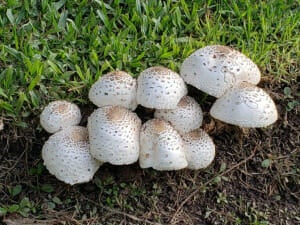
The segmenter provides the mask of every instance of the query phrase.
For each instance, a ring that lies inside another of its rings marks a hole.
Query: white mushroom
[[[51,174],[55,176],[60,180],[66,183],[73,185],[78,183],[82,183],[90,181],[93,177],[94,174],[98,169],[102,163],[94,159],[91,155],[89,151],[88,132],[86,128],[78,126],[73,126],[66,129],[61,130],[49,137],[49,138],[45,143],[42,149],[42,157],[44,161],[44,164]]]
[[[58,100],[50,103],[45,107],[40,116],[40,123],[43,128],[48,132],[50,133],[54,133],[62,129],[63,128],[67,128],[71,126],[74,126],[79,124],[81,119],[81,113],[79,108],[76,104],[63,100]]]
[[[269,125],[273,123],[277,120],[278,116],[277,110],[275,105],[273,101],[269,95],[262,89],[253,85],[246,83],[242,83],[242,84],[233,88],[228,90],[223,96],[216,100],[211,109],[210,114],[215,118],[224,122],[242,127],[264,127]]]
[[[154,117],[163,119],[171,123],[176,130],[180,133],[185,133],[193,130],[199,128],[202,124],[203,117],[203,113],[201,108],[199,105],[192,97],[188,96],[184,96],[177,105],[178,106],[174,109],[157,109],[155,112]]]
[[[90,150],[92,155],[97,159],[104,162],[108,162],[114,165],[124,165],[133,163],[137,161],[139,156],[139,133],[141,125],[141,121],[136,114],[121,106],[104,106],[94,111],[88,119],[88,125],[90,144]]]
[[[99,107],[105,106],[112,105],[112,106],[117,105],[133,110],[137,107],[136,98],[137,84],[136,80],[129,74],[125,72],[121,71],[115,71],[104,75],[97,81],[93,84],[89,92],[89,98],[93,103]]]
[[[186,157],[188,162],[188,166],[187,168],[195,170],[200,169],[202,169],[208,167],[212,162],[215,156],[215,146],[212,140],[207,133],[202,130],[203,129],[198,129],[182,135],[183,143],[184,141],[185,151]]]
[[[243,54],[233,49],[226,46],[216,45],[211,45],[200,49],[191,54],[188,58],[185,59],[181,67],[180,73],[185,82],[197,88],[202,91],[218,98],[224,94],[226,90],[244,81],[256,85],[260,80],[261,75],[259,69],[253,61]]]
[[[159,66],[151,67],[141,72],[138,78],[137,98],[137,102],[143,106],[148,108],[165,109],[171,109],[175,108],[182,97],[187,94],[187,89],[185,84],[182,78],[175,72],[167,68]]]
[[[147,168],[151,167],[157,170],[177,170],[185,168],[187,165],[186,157],[185,156],[183,142],[179,134],[170,124],[165,121],[161,119],[152,119],[143,124],[140,134],[140,152],[139,163],[141,168]]]

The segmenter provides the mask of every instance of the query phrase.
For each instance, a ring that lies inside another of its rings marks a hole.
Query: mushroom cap
[[[137,84],[136,79],[129,74],[123,71],[114,71],[109,73],[102,76],[99,80],[94,83],[90,89],[89,94],[89,98],[93,103],[99,107],[111,105],[112,106],[117,105],[134,110],[136,109],[137,105],[136,98]]]
[[[188,163],[188,164],[187,168],[195,170],[200,169],[206,168],[207,167],[211,164],[214,159],[215,155],[215,146],[212,140],[208,134],[204,131],[202,129],[198,129],[182,135],[182,137],[185,148],[185,152]]]
[[[269,95],[262,89],[253,85],[246,83],[239,84],[240,85],[228,90],[223,96],[216,100],[211,109],[210,114],[215,118],[224,122],[242,127],[265,127],[273,123],[277,120],[278,116],[277,110],[275,105],[273,101]]]
[[[42,149],[42,157],[44,161],[44,164],[51,174],[53,174],[58,179],[66,183],[73,185],[78,183],[82,183],[90,181],[95,173],[102,164],[102,162],[95,160],[91,155],[89,151],[88,132],[85,127],[76,126],[72,126],[67,129],[64,129],[50,136],[48,140],[45,143]]]
[[[63,100],[57,100],[52,102],[51,102],[45,107],[40,116],[40,123],[43,128],[48,132],[50,133],[54,133],[64,128],[68,128],[68,127],[77,125],[80,123],[81,117],[81,113],[79,108],[76,104]]]
[[[258,67],[253,61],[243,54],[229,47],[220,45],[211,45],[197,50],[184,60],[180,70],[180,73],[185,82],[197,88],[202,91],[218,98],[224,94],[226,90],[244,81],[256,85],[260,80],[261,75]]]
[[[171,123],[174,128],[180,133],[185,133],[198,128],[202,125],[203,117],[203,113],[201,108],[197,102],[192,97],[188,96],[184,96],[177,105],[178,106],[174,109],[157,109],[155,112],[154,117],[163,119]]]
[[[142,168],[147,168],[151,167],[157,170],[177,170],[185,168],[187,165],[186,157],[185,156],[183,142],[179,134],[170,124],[165,121],[161,119],[152,119],[143,124],[140,134],[140,152],[139,163]]]
[[[90,144],[90,153],[97,159],[104,162],[108,162],[114,165],[125,165],[133,163],[137,161],[139,156],[139,133],[141,125],[141,121],[136,114],[121,106],[104,106],[94,111],[88,119],[88,125]]]
[[[175,108],[182,97],[187,94],[187,89],[185,84],[182,78],[175,72],[167,68],[159,66],[151,67],[141,72],[138,78],[137,99],[138,104],[140,104],[145,107],[151,108],[162,109],[170,109]]]

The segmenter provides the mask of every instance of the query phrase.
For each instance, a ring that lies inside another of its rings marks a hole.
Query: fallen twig
[[[249,156],[243,160],[233,166],[232,167],[213,177],[196,189],[183,201],[182,202],[177,209],[173,216],[171,220],[171,224],[173,223],[176,217],[179,212],[188,201],[198,193],[201,189],[209,184],[213,181],[218,177],[223,176],[226,174],[227,174],[236,168],[240,166],[248,161],[254,157],[256,152],[257,148],[255,147],[250,156]]]

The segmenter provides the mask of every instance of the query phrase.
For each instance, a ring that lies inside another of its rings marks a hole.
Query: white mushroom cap
[[[44,161],[44,164],[51,174],[53,174],[58,179],[66,183],[73,185],[78,183],[82,183],[90,181],[95,173],[98,169],[102,163],[94,159],[91,155],[89,151],[88,132],[85,127],[73,126],[66,129],[61,130],[49,137],[49,138],[45,143],[42,149],[42,157]]]
[[[224,122],[242,127],[264,127],[269,125],[273,123],[277,120],[278,116],[277,110],[275,105],[273,101],[269,95],[262,89],[253,85],[247,83],[243,83],[243,84],[228,90],[221,98],[217,99],[210,110],[210,114],[215,118]]]
[[[135,110],[137,106],[136,99],[137,84],[136,79],[129,74],[125,72],[121,71],[115,71],[104,75],[97,81],[91,86],[89,93],[89,98],[93,103],[99,107],[105,106],[112,105],[112,106],[117,105],[134,110]]]
[[[188,166],[187,168],[195,170],[200,169],[206,168],[207,167],[211,164],[214,159],[215,155],[215,146],[212,140],[206,132],[205,133],[202,129],[198,129],[182,135],[183,143],[184,141],[185,151],[186,157],[188,162]]]
[[[124,165],[133,163],[137,161],[139,156],[139,133],[141,125],[141,121],[136,114],[121,106],[104,106],[94,111],[88,119],[88,125],[90,144],[90,150],[92,155],[97,159],[104,162],[108,162],[114,165]]]
[[[191,54],[188,58],[185,59],[181,67],[180,73],[185,82],[197,88],[202,91],[218,98],[224,94],[226,90],[244,81],[253,84],[257,84],[260,80],[261,75],[259,69],[253,61],[243,54],[226,46],[216,45],[211,45],[200,49]]]
[[[171,123],[174,128],[180,133],[185,133],[198,128],[202,125],[203,117],[203,113],[201,108],[199,105],[192,97],[188,96],[184,96],[177,105],[178,106],[174,109],[157,109],[155,112],[154,117],[163,119]]]
[[[187,165],[186,157],[185,156],[183,142],[179,134],[170,124],[165,121],[161,119],[152,119],[143,124],[140,135],[140,152],[139,163],[142,168],[147,168],[151,167],[157,170],[177,170],[185,168]]]
[[[159,66],[151,67],[141,72],[138,78],[137,98],[137,102],[143,106],[148,108],[165,109],[171,109],[175,108],[182,97],[187,94],[187,89],[185,84],[182,78],[175,72],[167,68]]]
[[[64,128],[68,128],[68,127],[77,125],[80,123],[81,117],[81,113],[79,108],[76,104],[63,100],[59,100],[51,102],[44,108],[40,116],[40,123],[43,128],[48,132],[50,133],[54,133]]]

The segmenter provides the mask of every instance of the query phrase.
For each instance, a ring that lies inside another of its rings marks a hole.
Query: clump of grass
[[[209,44],[219,44],[230,45],[243,52],[255,61],[265,74],[277,79],[283,79],[287,81],[295,78],[299,72],[297,65],[299,57],[299,36],[300,24],[299,3],[293,1],[287,2],[273,0],[267,2],[253,3],[249,1],[234,1],[227,3],[208,1],[189,2],[184,0],[176,1],[162,1],[154,0],[146,2],[138,0],[134,1],[73,1],[61,0],[56,2],[48,1],[11,0],[0,4],[0,23],[1,27],[0,62],[1,69],[0,78],[0,108],[2,116],[11,119],[14,124],[20,126],[27,126],[21,122],[30,116],[39,114],[41,108],[48,102],[55,99],[65,99],[84,104],[87,103],[87,91],[91,84],[103,73],[116,69],[125,70],[136,76],[142,70],[149,66],[156,65],[164,65],[177,71],[184,58],[196,49]]]

